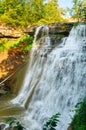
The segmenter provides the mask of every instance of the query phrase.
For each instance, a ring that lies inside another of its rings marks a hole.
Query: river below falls
[[[13,104],[9,102],[11,100],[16,96],[12,94],[8,94],[10,95],[6,95],[0,98],[0,122],[5,121],[7,118],[12,117],[21,118],[22,114],[25,112],[25,108],[20,106],[21,105],[15,104]]]

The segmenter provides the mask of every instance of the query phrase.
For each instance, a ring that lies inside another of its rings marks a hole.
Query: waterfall
[[[86,95],[86,25],[82,24],[81,24],[71,30],[70,34],[61,44],[57,44],[56,47],[52,48],[52,46],[50,43],[49,33],[49,29],[48,27],[43,25],[37,28],[37,30],[35,34],[35,38],[33,48],[32,48],[30,61],[28,69],[20,91],[17,97],[11,102],[15,103],[19,103],[27,108],[27,112],[26,113],[22,118],[23,122],[27,125],[28,130],[42,130],[43,125],[50,117],[58,112],[61,114],[60,121],[57,126],[55,130],[67,130],[68,127],[72,117],[75,114],[70,110],[73,110],[76,104],[82,100]]]
[[[45,58],[43,57],[42,56],[47,54],[51,47],[50,46],[49,30],[48,26],[44,25],[38,27],[34,36],[33,47],[31,51],[30,61],[28,69],[26,73],[26,75],[23,83],[21,87],[21,89],[18,95],[12,102],[15,104],[15,103],[19,103],[21,106],[25,106],[26,103],[29,98],[27,97],[30,96],[31,98],[31,95],[35,88],[37,83],[38,83],[42,74],[44,66]],[[39,39],[38,37],[39,35]]]

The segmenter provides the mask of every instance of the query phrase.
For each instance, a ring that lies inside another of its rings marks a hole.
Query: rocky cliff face
[[[49,33],[52,34],[64,34],[65,36],[69,36],[68,35],[70,31],[73,26],[73,23],[53,23],[49,25],[50,30]]]
[[[0,38],[17,38],[21,36],[22,35],[22,31],[19,30],[11,27],[7,27],[3,25],[0,25]]]
[[[17,29],[11,27],[7,27],[3,25],[0,25],[0,38],[6,37],[7,38],[16,38],[21,37],[22,33],[24,32],[25,33],[30,35],[33,36],[37,26],[39,25],[31,25],[30,27],[30,25],[26,28],[25,28],[23,32],[21,31]],[[51,35],[55,35],[62,34],[66,36],[70,33],[69,32],[71,29],[73,25],[73,23],[53,23],[48,25],[49,27],[49,34]]]
[[[68,35],[70,31],[73,26],[73,23],[53,23],[48,25],[49,27],[49,34],[51,35],[52,34],[56,35],[60,34],[64,34],[65,36],[69,36]],[[33,25],[35,26],[28,26],[25,30],[24,28],[24,33],[26,33],[30,35],[34,35],[34,33],[36,29],[37,25]],[[41,33],[41,32],[40,31],[40,33]]]
[[[74,23],[53,23],[48,25],[49,27],[49,33],[51,40],[51,44],[54,44],[52,43],[56,44],[58,42],[59,43],[63,37],[67,37],[68,36],[70,31],[73,26]],[[25,33],[32,36],[34,35],[35,31],[38,26],[36,25],[32,26],[28,26],[24,31],[24,33]],[[38,36],[38,40],[41,36],[40,37],[41,34],[41,29],[40,32]]]

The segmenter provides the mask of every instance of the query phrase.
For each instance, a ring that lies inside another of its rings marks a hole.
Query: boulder
[[[0,130],[3,130],[5,128],[6,124],[2,122],[0,124]]]
[[[4,84],[0,84],[0,97],[3,95],[7,94],[7,92],[8,94],[10,90],[9,87],[8,87],[3,83]]]

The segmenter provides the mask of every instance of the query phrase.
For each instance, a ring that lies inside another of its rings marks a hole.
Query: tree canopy
[[[58,21],[59,22],[63,21],[63,17],[62,15],[64,11],[63,10],[59,8],[58,4],[58,0],[47,0],[47,2],[46,2],[43,0],[3,0],[1,1],[0,2],[0,18],[1,22],[6,24],[8,25],[15,26],[19,26],[23,27],[29,25],[27,24],[43,23],[49,23]]]
[[[79,21],[81,21],[86,22],[86,0],[73,0],[73,7],[71,13],[72,11],[72,16],[73,18],[77,18],[79,23]]]

